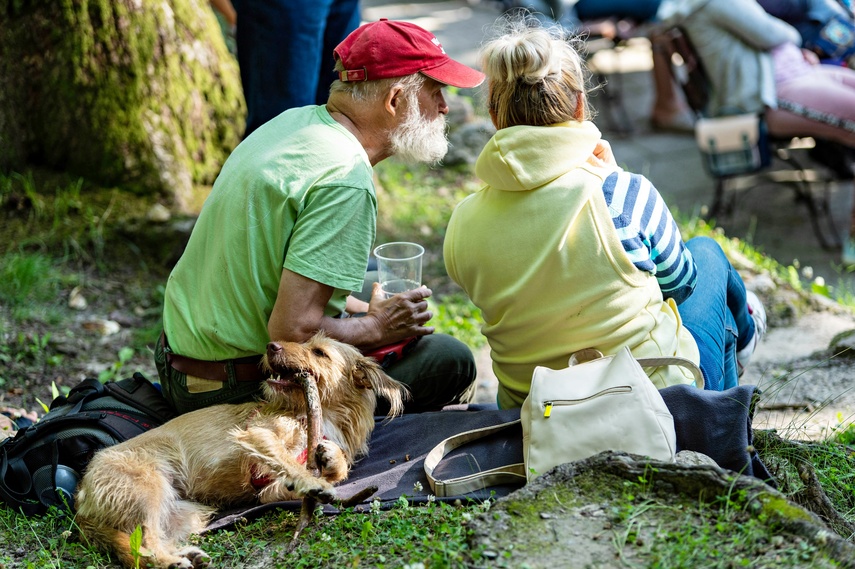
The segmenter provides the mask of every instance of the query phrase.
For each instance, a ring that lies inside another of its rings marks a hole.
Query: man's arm
[[[324,315],[324,309],[332,295],[334,288],[283,268],[276,302],[267,326],[270,339],[303,342],[322,329],[331,337],[364,349],[377,347],[400,341],[408,337],[432,334],[435,328],[423,325],[433,316],[427,309],[426,300],[432,292],[425,287],[398,294],[387,300],[383,296],[376,282],[366,315],[358,318],[334,318]]]
[[[729,2],[710,2],[700,9],[707,11],[714,24],[731,33],[744,42],[758,50],[768,51],[785,43],[793,43],[799,47],[802,41],[801,36],[794,27],[768,13],[755,1],[734,3]]]

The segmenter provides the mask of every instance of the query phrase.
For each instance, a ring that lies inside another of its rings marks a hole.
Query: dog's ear
[[[352,374],[354,384],[358,387],[373,390],[378,396],[382,396],[390,402],[389,418],[399,415],[403,412],[403,402],[408,399],[410,395],[406,386],[386,374],[378,363],[373,358],[359,357]]]

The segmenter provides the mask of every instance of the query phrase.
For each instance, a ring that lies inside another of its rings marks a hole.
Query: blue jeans
[[[855,46],[843,47],[836,42],[825,39],[821,36],[822,29],[834,19],[838,20],[834,25],[845,30],[850,34],[855,30],[848,10],[836,0],[757,0],[766,12],[788,23],[797,29],[801,36],[803,47],[809,49],[820,52],[821,56],[834,57],[838,60],[846,60],[855,53]]]
[[[333,50],[348,34],[357,28],[360,22],[360,0],[314,0],[310,2],[279,0],[233,0],[237,16],[237,53],[244,94],[247,106],[246,136],[262,124],[289,108],[326,103],[330,85],[335,78]]]
[[[640,22],[645,22],[655,18],[661,0],[579,0],[575,5],[576,15],[581,20],[594,20],[613,17],[634,19]]]
[[[685,244],[691,252],[698,270],[698,280],[695,290],[688,299],[679,305],[679,312],[685,326],[696,340],[700,353],[700,367],[704,376],[706,389],[720,391],[738,386],[738,371],[735,352],[746,345],[754,333],[754,322],[747,309],[746,294],[744,284],[740,276],[730,263],[721,248],[713,239],[706,237],[695,237]]]

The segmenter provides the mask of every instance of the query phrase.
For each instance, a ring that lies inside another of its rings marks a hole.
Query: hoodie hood
[[[569,121],[549,126],[515,126],[499,130],[489,141],[476,162],[475,171],[477,176],[492,188],[509,191],[528,191],[553,181],[586,162],[592,154],[602,135],[592,122]]]

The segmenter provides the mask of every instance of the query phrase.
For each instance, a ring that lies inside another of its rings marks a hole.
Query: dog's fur
[[[97,453],[89,464],[76,494],[77,523],[86,539],[116,553],[125,567],[135,566],[128,538],[137,526],[143,527],[143,567],[146,561],[156,567],[197,568],[207,566],[208,556],[196,547],[180,548],[180,542],[204,529],[215,510],[230,505],[298,499],[308,495],[330,499],[335,496],[332,485],[345,479],[355,458],[367,452],[368,439],[374,425],[373,414],[378,394],[391,401],[390,417],[401,413],[407,388],[386,375],[374,360],[364,357],[356,348],[318,334],[305,343],[271,342],[261,364],[271,373],[260,402],[214,406],[184,414],[153,430]],[[305,395],[293,378],[298,373],[311,372],[317,382],[323,416],[323,440],[316,450],[317,464],[322,476],[316,479],[299,459],[307,444]]]

